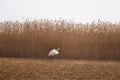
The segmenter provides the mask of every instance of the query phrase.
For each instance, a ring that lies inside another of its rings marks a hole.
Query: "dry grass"
[[[22,59],[4,58],[0,58],[0,80],[120,80],[120,63],[118,62],[111,61],[107,62],[103,61],[93,61],[75,60],[63,60],[65,59],[57,60],[50,60],[32,59]]]
[[[96,25],[93,21],[93,23],[85,24],[77,24],[73,22],[68,22],[64,20],[55,20],[57,21],[46,20],[40,19],[42,20],[36,20],[32,21],[26,20],[25,22],[21,22],[17,21],[16,22],[8,21],[0,22],[0,56],[3,57],[26,57],[37,58],[35,57],[42,58],[48,58],[47,55],[50,49],[60,47],[61,49],[61,53],[59,57],[60,58],[69,59],[67,58],[74,59],[91,59],[118,60],[120,59],[120,35],[120,24],[118,23],[114,24],[109,22],[103,22],[99,21]]]

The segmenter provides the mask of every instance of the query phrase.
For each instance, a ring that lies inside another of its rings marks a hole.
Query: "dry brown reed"
[[[80,23],[78,24],[73,22],[69,22],[64,20],[53,20],[55,21],[44,19],[40,19],[42,20],[37,20],[31,21],[27,20],[23,22],[16,21],[14,22],[12,21],[8,21],[0,22],[0,56],[3,57],[22,57],[41,58],[48,58],[47,53],[48,55],[49,50],[55,48],[61,48],[60,55],[56,58],[75,59],[105,59],[118,60],[120,56],[120,24],[118,23],[114,24],[109,22],[104,22],[100,21],[97,23],[94,22],[85,24]]]

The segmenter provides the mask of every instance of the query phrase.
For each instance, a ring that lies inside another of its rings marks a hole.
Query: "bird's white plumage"
[[[53,49],[49,52],[48,56],[56,56],[54,55],[59,54],[59,51],[55,49]]]

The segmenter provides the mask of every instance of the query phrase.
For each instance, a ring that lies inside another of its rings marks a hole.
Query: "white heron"
[[[49,50],[51,51],[48,53],[49,54],[47,55],[52,57],[58,55],[59,53],[60,48],[56,49]]]

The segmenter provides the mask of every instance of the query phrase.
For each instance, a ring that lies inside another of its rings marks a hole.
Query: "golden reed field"
[[[16,22],[8,21],[0,22],[0,57],[18,57],[41,58],[48,58],[48,51],[54,48],[60,48],[60,55],[57,57],[55,58],[68,59],[78,59],[106,60],[119,60],[120,58],[120,23],[112,24],[114,23],[98,21],[97,23],[94,22],[85,24],[79,23],[78,24],[71,21],[59,20],[52,20],[43,19],[39,20],[34,20],[32,21],[28,20],[23,21],[25,22],[14,21]]]
[[[98,20],[97,24],[95,22],[83,24],[81,23],[75,23],[71,21],[59,20],[52,20],[42,19],[40,20],[32,20],[34,21],[27,20],[23,21],[25,22],[13,21],[6,21],[0,22],[0,80],[120,80],[120,61],[119,63],[120,57],[120,23],[103,22]],[[53,59],[49,59],[48,54],[49,51],[54,48],[60,48],[60,54]]]

